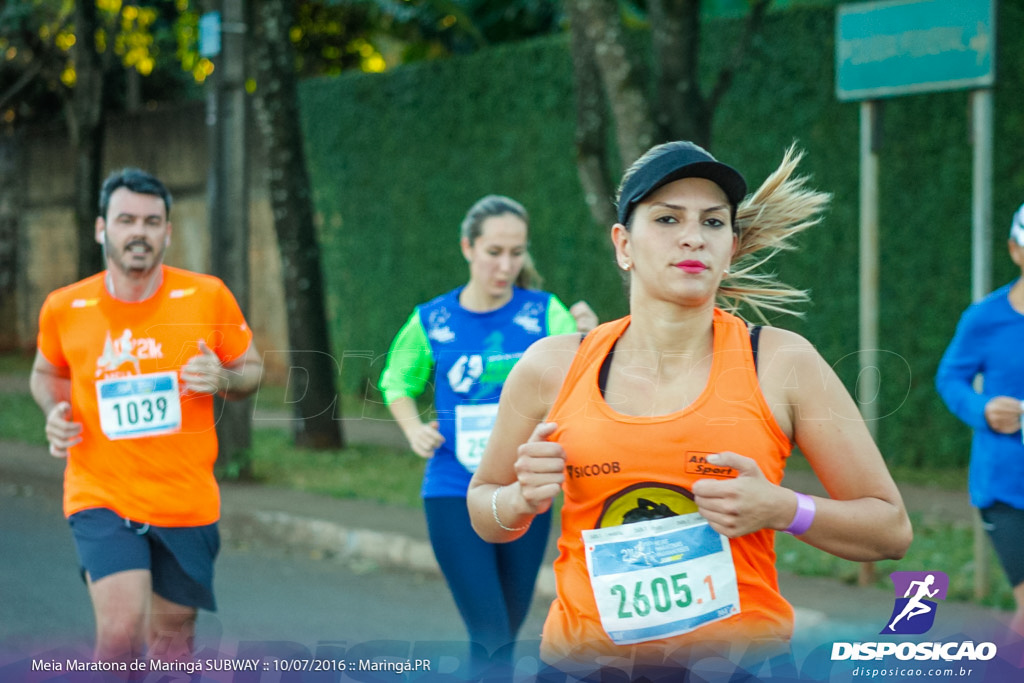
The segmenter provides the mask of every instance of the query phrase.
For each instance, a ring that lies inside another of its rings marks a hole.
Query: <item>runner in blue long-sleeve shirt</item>
[[[969,491],[972,504],[980,510],[982,518],[1014,592],[1017,608],[1010,627],[1024,636],[1024,522],[1024,352],[1024,210],[1023,206],[1014,214],[1008,244],[1010,257],[1021,270],[1022,277],[998,289],[968,308],[962,315],[955,334],[940,363],[936,379],[937,389],[951,411],[974,430],[969,473]],[[974,386],[976,376],[983,378],[979,390]]]

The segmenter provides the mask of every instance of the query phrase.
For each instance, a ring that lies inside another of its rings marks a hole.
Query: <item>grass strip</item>
[[[941,568],[950,578],[947,599],[975,603],[973,591],[976,568],[973,551],[973,533],[970,525],[959,525],[933,520],[924,521],[920,515],[910,513],[914,531],[914,539],[904,558],[898,561],[886,560],[875,563],[876,586],[888,590],[893,589],[889,574],[894,571],[929,571]],[[857,583],[860,563],[848,561],[829,554],[786,534],[776,534],[777,569],[798,575],[827,577],[853,585]],[[988,577],[989,593],[979,604],[1013,610],[1014,606],[1012,590],[993,553],[989,547]]]
[[[338,498],[375,500],[383,503],[415,508],[420,506],[419,490],[426,461],[409,451],[374,445],[354,444],[343,450],[316,451],[293,446],[289,432],[281,429],[261,429],[253,432],[252,462],[256,480]]]

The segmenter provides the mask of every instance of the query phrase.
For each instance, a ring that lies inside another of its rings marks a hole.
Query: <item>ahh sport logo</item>
[[[909,571],[897,571],[890,574],[893,583],[896,596],[894,608],[887,624],[879,634],[892,634],[909,635],[924,634],[933,627],[937,609],[937,601],[946,599],[949,583],[948,575],[940,571],[913,572]]]

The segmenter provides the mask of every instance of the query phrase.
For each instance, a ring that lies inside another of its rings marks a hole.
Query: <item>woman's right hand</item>
[[[518,447],[515,469],[522,499],[531,514],[541,514],[550,509],[553,500],[560,490],[565,477],[565,466],[566,454],[561,444],[546,440],[558,427],[554,422],[541,422],[534,430],[527,442]]]
[[[445,441],[444,437],[439,432],[439,424],[436,420],[428,423],[421,423],[407,432],[406,437],[412,450],[419,456],[426,459],[432,458],[435,452]]]

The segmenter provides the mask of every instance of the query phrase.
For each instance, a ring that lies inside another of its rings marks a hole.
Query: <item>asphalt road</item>
[[[342,561],[311,554],[291,537],[237,534],[225,542],[217,569],[216,587],[221,610],[216,615],[201,613],[197,637],[197,656],[203,661],[223,661],[235,666],[251,659],[308,666],[312,663],[366,660],[404,662],[425,658],[442,680],[457,680],[465,657],[465,635],[445,584],[433,574],[381,569],[363,555]],[[47,459],[34,461],[32,452],[9,469],[0,461],[0,682],[99,681],[30,669],[34,663],[88,661],[94,626],[87,594],[80,578],[70,535],[60,510],[60,483]],[[893,606],[892,590],[852,587],[829,579],[784,575],[780,577],[782,592],[797,608],[793,655],[806,681],[847,681],[860,662],[829,662],[829,650],[835,642],[875,641]],[[989,683],[1023,680],[1024,641],[1005,642],[1007,614],[960,603],[943,603],[934,628],[920,638],[978,642],[992,639],[1001,645],[996,661],[971,663],[971,675],[929,676],[928,680],[973,680]],[[396,676],[392,673],[326,671],[301,674],[273,668],[256,671],[204,671],[201,678],[149,671],[144,683],[230,681],[239,683],[362,680],[386,681],[431,680],[418,675]],[[538,600],[523,631],[517,651],[517,683],[528,681],[537,667],[536,644],[546,607]],[[266,504],[271,490],[234,491],[236,504]],[[347,512],[332,510],[329,519],[348,520]],[[305,505],[290,509],[300,516],[311,514]],[[8,444],[0,459],[17,459]],[[332,501],[317,500],[310,504],[322,507]],[[919,680],[881,676],[878,680]]]
[[[217,566],[215,583],[219,606],[217,614],[201,613],[197,628],[197,653],[236,662],[264,656],[307,662],[316,660],[389,656],[396,661],[429,659],[435,669],[458,670],[465,653],[465,631],[446,587],[439,578],[405,571],[379,569],[372,563],[326,559],[249,542],[224,545]],[[0,483],[0,681],[17,680],[30,659],[66,661],[66,652],[77,653],[85,661],[92,647],[93,619],[86,589],[77,573],[77,560],[56,492],[41,481],[40,486]],[[526,669],[536,665],[536,644],[546,607],[538,603],[525,624],[517,655]],[[277,680],[281,672],[267,671],[259,680]]]

